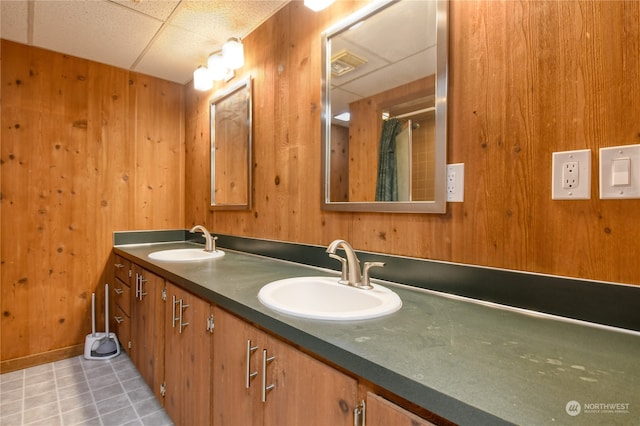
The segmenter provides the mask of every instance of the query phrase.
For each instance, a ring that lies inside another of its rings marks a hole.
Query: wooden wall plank
[[[92,291],[97,295],[98,328],[103,329],[104,284],[111,280],[110,262],[113,230],[184,227],[184,86],[144,77],[145,90],[137,90],[128,71],[2,40],[2,50],[1,181],[1,199],[0,370],[69,355],[67,348],[77,348],[90,331],[90,304]],[[158,183],[152,195],[135,185],[135,181]],[[153,213],[135,207],[140,198]],[[131,134],[149,135],[148,139],[134,140]]]
[[[640,211],[640,200],[598,200],[598,148],[640,142],[637,118],[640,114],[640,3],[633,1],[461,1],[450,2],[449,163],[465,162],[465,203],[450,203],[444,215],[324,212],[319,210],[320,172],[320,116],[308,110],[320,102],[320,32],[366,2],[337,1],[328,9],[314,15],[293,1],[244,40],[247,66],[241,71],[255,75],[255,206],[253,212],[200,214],[202,194],[187,200],[187,222],[203,222],[217,232],[325,245],[335,238],[347,238],[358,249],[471,264],[640,285],[640,270],[632,267],[639,251],[633,236],[640,231],[634,212]],[[591,148],[593,161],[591,201],[551,201],[551,152]],[[189,174],[186,187],[195,188],[207,183],[200,175]],[[192,93],[188,95],[187,110],[202,108]],[[187,129],[187,140],[197,143],[191,129]],[[291,90],[284,106],[281,91]],[[289,60],[277,49],[286,49]],[[209,191],[207,186],[196,191]]]

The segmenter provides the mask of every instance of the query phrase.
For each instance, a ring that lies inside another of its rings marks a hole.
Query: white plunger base
[[[121,350],[120,345],[115,333],[109,333],[109,338],[113,339],[115,343],[116,348],[116,352],[112,354],[102,355],[98,354],[95,352],[106,335],[106,332],[97,332],[94,334],[89,334],[86,336],[84,350],[84,358],[90,360],[104,360],[111,359],[119,355]]]

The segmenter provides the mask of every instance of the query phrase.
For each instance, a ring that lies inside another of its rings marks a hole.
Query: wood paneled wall
[[[91,293],[95,291],[99,312],[103,312],[104,288],[113,268],[109,261],[112,244],[112,232],[118,230],[180,228],[184,226],[184,86],[89,61],[2,40],[1,183],[1,217],[0,366],[4,371],[77,352],[89,330]],[[103,330],[103,315],[98,315],[99,330]]]
[[[347,238],[357,249],[503,268],[640,285],[640,270],[637,266],[640,200],[598,200],[598,151],[600,147],[640,143],[640,2],[632,1],[454,1],[450,2],[449,163],[465,163],[465,203],[449,205],[445,215],[427,215],[326,212],[320,210],[320,32],[363,3],[340,1],[317,15],[294,1],[244,39],[247,59],[242,73],[254,76],[254,209],[250,212],[211,212],[208,207],[209,174],[207,102],[212,93],[199,93],[186,88],[187,116],[186,212],[188,225],[203,223],[214,232],[326,245],[335,238]],[[593,161],[591,199],[583,201],[551,201],[551,156],[552,152],[591,148]]]

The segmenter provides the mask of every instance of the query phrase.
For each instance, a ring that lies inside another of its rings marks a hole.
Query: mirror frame
[[[322,141],[322,195],[321,206],[322,210],[341,211],[414,213],[446,213],[446,203],[447,100],[448,78],[448,0],[436,0],[436,31],[437,37],[435,106],[436,110],[435,148],[434,193],[434,200],[426,201],[383,201],[361,202],[331,201],[330,194],[331,118],[331,85],[329,79],[331,75],[331,38],[347,30],[357,23],[377,13],[398,2],[398,0],[384,0],[373,2],[339,22],[322,33],[322,79],[321,83],[322,97],[321,137]]]
[[[250,75],[231,86],[215,93],[209,102],[210,110],[209,118],[210,120],[210,163],[211,167],[210,194],[211,198],[210,207],[213,210],[250,210],[252,205],[252,99],[252,80]],[[246,159],[247,167],[247,184],[246,203],[238,204],[215,203],[215,171],[216,167],[215,154],[216,149],[215,136],[215,115],[216,105],[232,96],[244,92],[247,99],[247,112],[246,123],[248,128],[247,135],[247,155]]]

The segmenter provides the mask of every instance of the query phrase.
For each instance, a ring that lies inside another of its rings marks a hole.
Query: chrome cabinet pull
[[[250,338],[247,340],[246,355],[246,377],[245,386],[248,390],[250,387],[251,381],[254,377],[258,375],[258,370],[252,372],[250,365],[251,360],[251,356],[258,348],[258,346],[252,346]]]
[[[118,295],[122,295],[124,292],[125,291],[120,288],[114,287],[114,292]]]
[[[354,408],[354,426],[365,426],[366,424],[366,405],[364,400],[360,400],[362,401]]]
[[[124,322],[124,319],[120,316],[114,316],[114,320],[115,320],[117,324],[120,324]]]
[[[117,268],[124,268],[125,266],[125,265],[120,263],[116,263],[114,266]]]
[[[141,301],[143,300],[143,296],[147,295],[143,288],[143,284],[148,280],[144,279],[143,275],[136,272],[136,298]]]
[[[177,303],[176,296],[174,295],[172,295],[172,327],[175,328],[176,321],[179,319],[176,316],[176,312],[175,308]]]
[[[184,324],[183,319],[183,310],[190,306],[188,304],[184,304],[183,299],[179,299],[179,333],[181,333],[184,327],[185,327],[190,324],[188,322]]]
[[[267,385],[267,378],[266,380],[267,372],[267,364],[271,362],[275,359],[275,356],[267,357],[267,349],[263,349],[262,372],[262,403],[266,403],[267,392],[271,391],[275,388],[275,384],[271,384]]]

